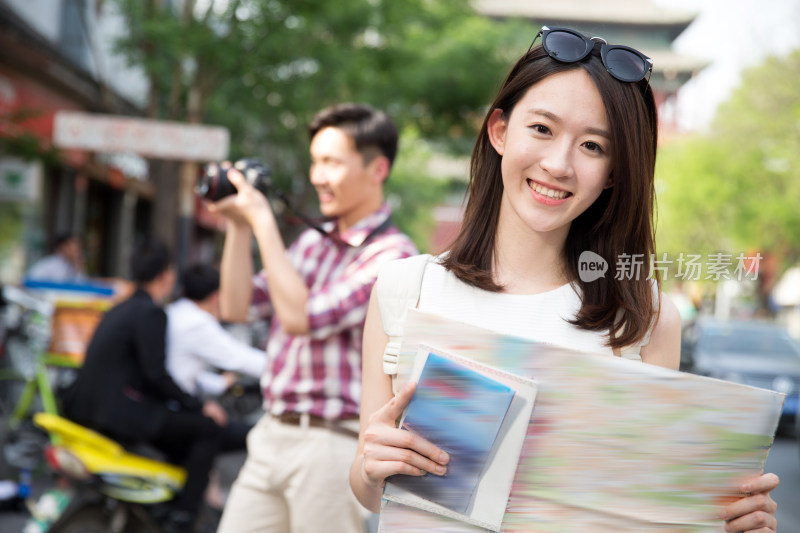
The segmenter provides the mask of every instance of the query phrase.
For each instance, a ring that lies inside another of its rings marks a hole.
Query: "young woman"
[[[624,46],[611,46],[566,28],[542,28],[542,44],[530,49],[512,69],[485,117],[472,157],[468,201],[461,230],[450,250],[426,265],[418,308],[488,329],[585,351],[615,355],[677,370],[680,345],[680,319],[676,308],[659,290],[645,263],[639,271],[615,272],[617,257],[649,257],[655,252],[653,214],[657,126],[656,107],[647,78],[653,63],[640,52]],[[377,513],[384,479],[393,474],[445,473],[448,454],[413,434],[396,428],[395,422],[413,395],[413,384],[393,395],[391,377],[383,372],[382,356],[388,340],[380,312],[384,305],[373,291],[364,334],[360,441],[357,455],[351,469],[351,486],[362,504]],[[746,496],[720,510],[727,531],[775,531],[775,504],[768,494],[778,485],[777,476],[767,473],[739,487]],[[593,251],[611,265],[605,277],[589,281],[580,279],[579,258],[583,251]],[[394,285],[403,281],[382,276],[377,284]]]

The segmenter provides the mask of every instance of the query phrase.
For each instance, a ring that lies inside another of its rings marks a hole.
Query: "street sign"
[[[229,149],[229,133],[227,128],[217,126],[195,125],[186,123],[69,111],[58,111],[54,118],[53,142],[55,146],[66,149],[78,149],[98,152],[133,153],[152,158],[191,161],[215,161],[227,159]]]
[[[0,162],[0,201],[10,201],[35,202],[40,196],[43,169],[40,161],[27,161],[21,158],[9,157],[1,157]]]

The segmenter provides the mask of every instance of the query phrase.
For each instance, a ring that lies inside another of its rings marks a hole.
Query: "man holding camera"
[[[349,466],[357,446],[361,374],[361,350],[362,334],[370,293],[380,267],[388,261],[417,254],[414,244],[389,222],[390,209],[384,202],[383,186],[397,151],[397,129],[384,113],[360,104],[343,104],[320,111],[310,125],[311,183],[317,191],[322,214],[334,220],[323,225],[324,232],[307,229],[286,251],[268,200],[232,168],[227,175],[239,192],[214,204],[211,208],[228,219],[221,269],[221,308],[223,319],[246,320],[250,307],[272,315],[271,329],[267,349],[268,362],[262,381],[266,413],[248,435],[248,457],[232,489],[217,533],[316,533],[321,531],[362,532],[366,515],[349,488]],[[264,268],[255,277],[249,249],[255,235]]]

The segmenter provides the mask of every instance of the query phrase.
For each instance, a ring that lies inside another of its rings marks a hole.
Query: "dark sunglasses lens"
[[[647,65],[643,58],[629,50],[616,48],[609,50],[606,56],[606,66],[609,72],[615,77],[620,80],[628,82],[635,82],[641,80],[645,75],[647,71]]]
[[[565,62],[573,62],[579,60],[586,55],[587,44],[585,40],[574,34],[562,31],[552,31],[545,36],[544,44],[549,54],[556,59]]]

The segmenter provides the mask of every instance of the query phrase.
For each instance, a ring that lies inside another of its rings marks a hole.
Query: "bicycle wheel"
[[[48,533],[112,533],[116,530],[120,533],[159,533],[159,528],[146,514],[144,510],[136,506],[126,506],[120,507],[114,512],[109,511],[103,504],[93,504],[71,512],[67,512],[48,529]]]
[[[25,382],[12,370],[7,367],[3,367],[0,371],[0,412],[0,479],[10,479],[16,476],[17,468],[13,467],[7,459],[6,448],[15,438],[14,435],[18,428],[12,429],[10,423],[10,419],[14,409],[25,387]]]
[[[22,369],[18,367],[18,362],[27,360],[24,354],[27,350],[24,340],[18,336],[9,336],[6,341],[5,352],[0,365],[0,417],[4,421],[10,416],[20,397],[26,385],[26,375],[22,372],[28,368],[26,367]]]
[[[64,515],[49,528],[50,533],[108,533],[110,525],[110,516],[102,505],[90,505],[70,513],[69,509],[65,511]]]

